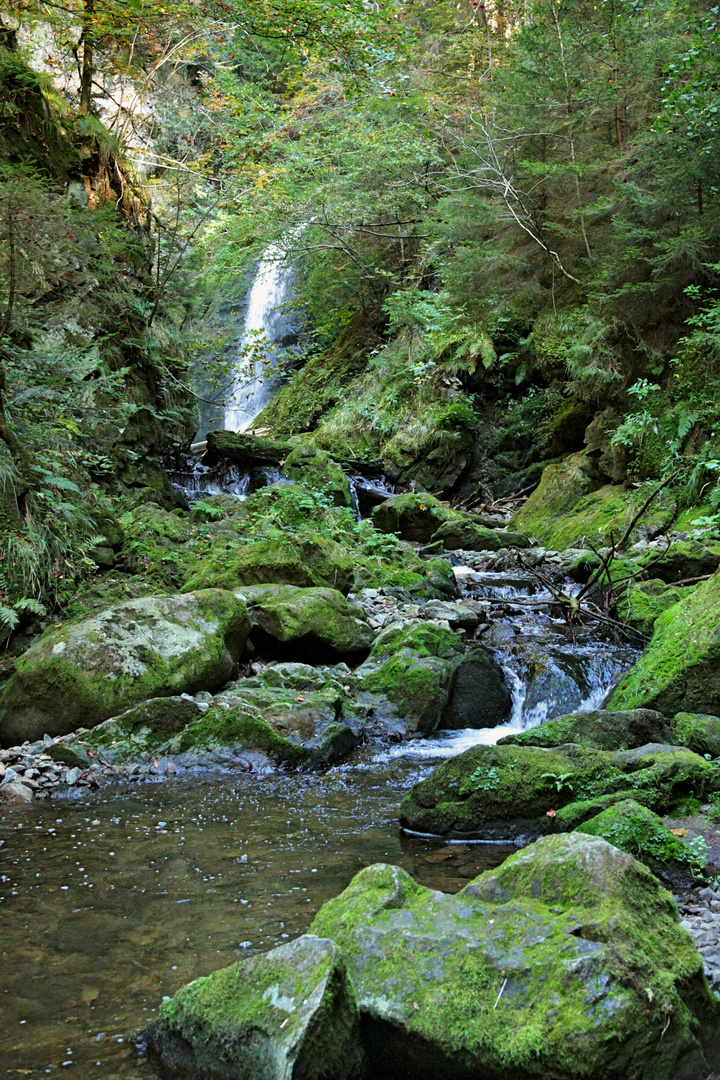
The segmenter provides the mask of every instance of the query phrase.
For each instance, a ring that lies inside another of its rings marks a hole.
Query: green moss
[[[310,756],[302,748],[279,735],[254,706],[240,704],[230,709],[211,708],[199,719],[186,728],[177,743],[177,751],[181,753],[200,748],[206,748],[214,745],[235,746],[247,749],[256,749],[266,753],[276,762],[296,766],[302,764]]]
[[[567,743],[572,743],[603,750],[617,750],[643,746],[648,743],[660,743],[673,744],[678,741],[672,729],[661,714],[650,710],[635,710],[624,712],[612,712],[605,709],[574,713],[548,721],[520,733],[502,738],[497,745],[510,744],[545,747],[557,747]]]
[[[350,591],[354,578],[353,560],[345,548],[321,535],[308,532],[303,536],[263,540],[236,547],[230,542],[224,549],[215,547],[203,557],[184,587],[184,591],[190,592],[206,588],[222,588],[235,589],[245,585],[272,583],[293,585],[301,587],[327,586],[345,593]]]
[[[712,715],[692,713],[677,713],[672,721],[672,728],[678,742],[699,754],[713,758],[720,758],[720,717]]]
[[[407,623],[392,624],[380,633],[374,643],[371,653],[371,659],[384,658],[408,653],[416,658],[435,657],[447,659],[463,654],[463,646],[457,634],[440,626],[420,621],[414,621]]]
[[[701,878],[703,874],[702,860],[667,827],[659,816],[633,799],[626,799],[616,803],[578,827],[579,832],[602,837],[615,846],[640,860],[654,870],[658,865],[676,863],[686,866],[693,876]]]
[[[607,706],[614,709],[629,709],[641,707],[655,708],[667,715],[683,712],[706,712],[720,707],[720,573],[716,573],[709,581],[700,585],[691,595],[671,607],[658,617],[649,648],[629,672],[624,675]]]
[[[318,490],[327,496],[335,506],[348,507],[352,505],[349,481],[340,467],[327,453],[314,447],[308,448],[298,447],[287,456],[283,466],[283,471],[287,477],[299,481],[307,487]]]
[[[632,584],[620,594],[617,606],[617,618],[622,622],[632,627],[648,638],[652,635],[655,623],[661,614],[688,594],[685,590],[668,585],[659,579],[651,579],[647,581]]]
[[[410,493],[392,497],[372,510],[372,523],[381,532],[396,533],[406,540],[428,542],[436,531],[445,521],[460,520],[462,516],[443,505],[429,493]]]

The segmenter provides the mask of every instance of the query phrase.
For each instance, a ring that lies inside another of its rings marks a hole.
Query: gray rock
[[[444,708],[439,726],[444,729],[486,728],[497,726],[506,722],[512,712],[512,699],[502,668],[490,651],[479,645],[463,657],[453,674],[447,703]]]
[[[0,785],[0,801],[9,804],[25,804],[33,801],[33,794],[30,788],[19,782],[10,782]]]
[[[357,1071],[360,1061],[357,1003],[339,951],[334,942],[306,935],[260,956],[254,956],[188,984],[161,1006],[159,1018],[143,1033],[150,1062],[165,1074],[181,1080],[201,1077],[228,1080],[348,1080]]]

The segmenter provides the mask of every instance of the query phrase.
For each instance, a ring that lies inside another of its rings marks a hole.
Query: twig
[[[503,982],[500,990],[497,997],[494,1007],[494,1012],[497,1008],[497,1006],[503,993],[508,980],[507,976]]]

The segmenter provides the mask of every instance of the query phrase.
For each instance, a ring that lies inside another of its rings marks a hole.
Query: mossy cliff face
[[[552,719],[518,734],[507,736],[500,740],[498,745],[512,744],[525,746],[556,747],[571,743],[603,750],[615,750],[641,747],[648,743],[656,743],[689,745],[677,739],[672,728],[661,713],[651,710],[639,709],[622,712],[614,712],[603,710],[574,713]]]
[[[292,659],[322,662],[367,655],[375,636],[361,607],[350,604],[339,591],[326,588],[301,589],[293,586],[264,585],[242,589],[238,594],[246,601],[253,626],[252,638],[255,645],[263,647],[263,652],[292,653]]]
[[[657,619],[652,639],[646,652],[623,678],[609,700],[608,707],[613,709],[654,708],[671,717],[678,712],[704,712],[720,711],[720,572],[716,572],[710,580],[700,585],[690,596],[669,608]]]
[[[160,1008],[159,1017],[143,1034],[150,1062],[164,1075],[192,1080],[200,1076],[213,1080],[316,1080],[349,1080],[359,1066],[358,1012],[354,993],[335,943],[306,935],[262,955],[251,957],[184,986]]]
[[[506,745],[475,747],[442,764],[407,794],[400,808],[400,825],[414,832],[487,839],[510,839],[572,828],[622,798],[632,798],[658,812],[667,812],[681,799],[691,794],[701,798],[720,788],[720,770],[696,754],[682,748],[651,744],[632,750],[607,752],[570,743],[552,748]]]
[[[148,597],[119,604],[95,616],[46,632],[36,644],[16,661],[16,672],[9,680],[0,699],[0,739],[6,745],[69,732],[80,726],[90,727],[139,702],[154,697],[216,689],[229,679],[246,643],[250,627],[245,602],[228,592],[210,590],[174,597]]]
[[[689,935],[680,927],[675,902],[644,866],[601,839],[577,834],[545,838],[509,859],[497,870],[484,873],[454,897],[424,888],[397,867],[379,864],[360,871],[342,895],[322,906],[311,931],[334,939],[343,954],[358,998],[370,1075],[382,1078],[412,1076],[450,1080],[629,1080],[696,1080],[714,1067],[720,1053],[719,1006],[703,978],[702,963]]]

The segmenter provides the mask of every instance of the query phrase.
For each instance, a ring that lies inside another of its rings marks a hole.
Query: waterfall
[[[282,251],[272,244],[264,252],[250,289],[244,325],[239,347],[239,363],[236,370],[233,393],[225,408],[224,429],[241,432],[249,428],[270,400],[276,387],[280,361],[294,342],[296,334],[292,319],[281,309],[287,299],[292,280],[292,269],[284,260]]]

